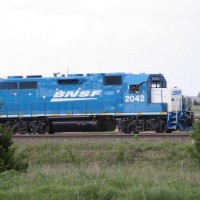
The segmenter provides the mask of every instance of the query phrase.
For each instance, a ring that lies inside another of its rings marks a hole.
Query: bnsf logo
[[[181,90],[176,90],[174,91],[173,91],[172,95],[181,95]]]
[[[101,92],[101,90],[91,90],[93,91],[88,90],[80,91],[82,90],[77,90],[75,91],[59,91],[55,92],[55,93],[52,99],[51,98],[51,102],[62,101],[70,101],[87,100],[92,100],[97,99],[97,96],[99,96]]]

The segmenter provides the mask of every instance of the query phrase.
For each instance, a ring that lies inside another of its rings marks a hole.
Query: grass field
[[[82,200],[127,200],[159,200],[169,200],[200,199],[200,169],[198,163],[190,158],[188,151],[192,144],[166,141],[164,142],[146,142],[135,139],[130,141],[106,142],[62,142],[58,143],[54,142],[42,142],[35,144],[26,144],[16,145],[18,153],[25,153],[29,161],[29,168],[26,174],[13,171],[4,172],[0,174],[0,199],[39,200],[37,199]]]

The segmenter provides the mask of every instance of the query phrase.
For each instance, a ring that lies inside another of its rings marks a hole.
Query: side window
[[[152,82],[151,84],[151,88],[160,88],[160,82]]]
[[[18,83],[16,82],[1,82],[0,85],[0,89],[8,90],[9,89],[18,89]]]
[[[140,93],[140,89],[139,85],[130,85],[129,88],[129,92],[132,93]]]
[[[37,89],[37,82],[35,81],[28,81],[24,82],[19,82],[19,89]]]

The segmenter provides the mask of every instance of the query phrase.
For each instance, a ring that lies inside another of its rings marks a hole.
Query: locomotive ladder
[[[175,129],[176,131],[177,125],[178,120],[177,122],[178,119],[178,112],[172,112],[171,115],[170,124],[171,122],[171,128]]]

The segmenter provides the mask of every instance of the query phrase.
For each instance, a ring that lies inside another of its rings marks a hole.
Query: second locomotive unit
[[[189,100],[183,97],[180,89],[176,88],[168,89],[165,77],[161,74],[142,74],[120,73],[95,73],[86,75],[80,74],[76,74],[57,76],[56,73],[53,77],[31,76],[10,76],[0,79],[0,123],[13,128],[15,133],[37,133],[42,134],[48,132],[48,133],[74,131],[111,131],[115,130],[117,126],[122,132],[126,133],[146,131],[167,132],[178,130],[191,130],[194,115],[191,109],[191,104]]]

